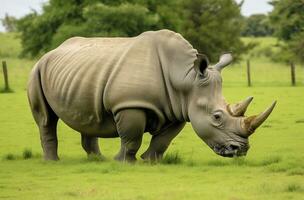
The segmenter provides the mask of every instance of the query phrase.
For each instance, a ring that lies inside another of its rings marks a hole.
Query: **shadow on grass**
[[[43,164],[60,166],[79,165],[80,169],[76,170],[76,173],[80,173],[95,172],[105,174],[119,172],[126,170],[130,168],[139,167],[138,169],[141,169],[141,167],[152,167],[156,165],[165,167],[170,165],[192,167],[212,167],[236,166],[245,167],[260,167],[264,170],[274,173],[285,173],[290,176],[304,176],[304,166],[300,164],[298,160],[291,159],[283,160],[281,156],[275,155],[267,156],[260,160],[249,160],[244,157],[238,157],[230,159],[221,158],[210,160],[205,162],[201,162],[190,159],[185,160],[178,152],[170,152],[165,155],[162,160],[155,162],[148,162],[139,160],[135,163],[130,163],[114,161],[113,159],[109,159],[102,156],[95,155],[91,155],[85,158],[85,157],[80,158],[78,157],[64,157],[58,162],[43,161],[41,154],[37,154],[33,153],[31,149],[25,148],[20,154],[8,153],[3,155],[2,159],[7,161],[22,160],[32,160],[36,159],[41,161]]]
[[[87,160],[91,162],[103,162],[107,160],[104,156],[94,154],[90,154],[89,156],[88,154]]]
[[[1,88],[0,91],[0,93],[13,93],[15,92],[11,89],[10,88],[8,89]]]
[[[303,164],[300,164],[297,160],[291,159],[283,160],[282,156],[275,155],[271,155],[273,156],[268,156],[261,160],[248,160],[244,157],[240,157],[229,159],[220,159],[208,161],[206,165],[215,167],[232,166],[239,166],[256,167],[260,167],[264,170],[274,173],[287,173],[287,175],[294,176],[298,176],[296,175],[303,176],[304,174],[304,168]]]
[[[246,160],[246,158],[244,157],[239,157],[223,159],[219,159],[208,161],[207,164],[209,166],[242,166],[257,167],[261,167],[270,165],[281,162],[282,158],[279,156],[270,156],[258,161],[250,160]]]
[[[73,167],[77,166],[73,173],[77,174],[90,173],[109,174],[116,174],[127,171],[131,169],[134,169],[134,165],[132,164],[119,162],[114,160],[105,160],[107,161],[102,161],[102,163],[98,162],[80,163],[72,165],[75,166]],[[71,164],[67,162],[69,161],[61,163],[62,165]]]

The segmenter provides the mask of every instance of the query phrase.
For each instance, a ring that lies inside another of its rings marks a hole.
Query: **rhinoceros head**
[[[272,111],[276,102],[273,103],[270,107],[260,114],[258,115],[248,117],[244,116],[246,110],[253,98],[249,97],[243,101],[236,104],[227,104],[222,95],[222,80],[220,72],[223,68],[231,63],[233,57],[229,54],[225,54],[221,56],[219,62],[212,67],[208,67],[208,60],[206,56],[199,54],[194,66],[196,72],[196,76],[190,94],[188,112],[189,119],[195,131],[202,140],[219,155],[226,157],[241,156],[246,154],[249,148],[248,137],[265,121]]]

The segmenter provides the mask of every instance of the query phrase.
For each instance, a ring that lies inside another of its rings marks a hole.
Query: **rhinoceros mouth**
[[[213,146],[213,148],[212,148],[215,153],[223,157],[235,157],[246,156],[248,148],[240,148],[242,147],[235,145],[221,146],[215,145],[217,146]]]

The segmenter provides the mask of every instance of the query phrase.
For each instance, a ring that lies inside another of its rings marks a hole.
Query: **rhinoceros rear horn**
[[[221,54],[219,62],[216,64],[215,64],[214,68],[219,71],[220,71],[225,67],[231,63],[233,59],[232,55],[230,53],[226,53],[222,55]]]
[[[273,110],[276,104],[276,100],[275,103],[274,101],[270,107],[269,107],[263,112],[256,116],[254,116],[248,117],[244,119],[245,128],[247,133],[247,136],[249,136],[265,121],[269,116]]]
[[[209,64],[209,61],[207,56],[203,54],[197,54],[197,58],[194,63],[194,68],[197,73],[201,75],[203,75],[205,71]]]
[[[228,105],[227,108],[229,112],[232,116],[237,117],[244,116],[245,113],[249,105],[253,99],[253,97],[248,97],[248,98],[242,101],[235,104]]]

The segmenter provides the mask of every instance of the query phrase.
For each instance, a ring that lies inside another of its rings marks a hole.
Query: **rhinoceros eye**
[[[214,114],[214,119],[216,120],[220,120],[221,119],[221,115],[219,114]]]
[[[213,122],[215,126],[220,126],[222,124],[223,120],[223,113],[221,111],[217,111],[212,114]]]

